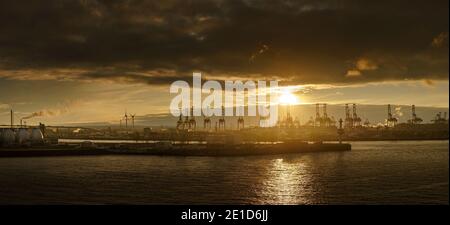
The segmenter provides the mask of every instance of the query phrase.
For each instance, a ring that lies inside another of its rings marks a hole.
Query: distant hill
[[[372,125],[373,124],[384,123],[385,119],[387,116],[387,105],[357,105],[357,113],[364,123],[367,117]],[[174,117],[170,114],[149,114],[147,115],[137,115],[135,120],[136,126],[157,126],[174,127],[178,118]],[[301,105],[291,106],[291,113],[293,117],[299,119],[302,124],[306,123],[311,116],[315,117],[315,105],[310,104],[308,105]],[[430,123],[437,113],[442,112],[442,116],[446,111],[448,114],[448,108],[424,107],[416,106],[416,112],[417,116],[423,119],[424,123]],[[407,122],[407,120],[411,118],[411,106],[403,105],[391,105],[393,116],[399,119],[399,123]],[[329,117],[333,116],[337,121],[340,118],[345,118],[345,112],[344,105],[327,105],[327,111]],[[77,123],[67,124],[65,125],[78,126],[88,126],[92,127],[99,126],[119,126],[116,124],[111,124],[103,122],[96,123]],[[245,126],[256,126],[259,120],[257,117],[245,117]],[[237,126],[237,118],[229,117],[227,120],[227,127],[229,126],[233,127]],[[197,117],[197,126],[203,127],[203,121],[202,117]],[[281,117],[285,116],[285,107],[281,106],[279,112]],[[218,119],[214,117],[212,119],[212,128]],[[322,106],[320,108],[320,114],[322,115],[323,111]],[[352,111],[351,105],[349,105]]]

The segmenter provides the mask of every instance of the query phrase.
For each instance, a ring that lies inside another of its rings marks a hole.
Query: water
[[[399,141],[397,142],[354,142],[352,152],[315,153],[288,155],[241,157],[170,157],[148,156],[94,156],[27,158],[0,158],[0,204],[52,204],[56,203],[111,204],[449,204],[449,141]]]

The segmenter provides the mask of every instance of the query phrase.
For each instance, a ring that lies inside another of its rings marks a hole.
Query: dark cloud
[[[291,83],[343,83],[413,79],[448,79],[448,0],[416,1],[403,0],[391,1],[384,0],[376,1],[336,0],[320,1],[218,0],[117,1],[103,0],[49,0],[45,1],[31,0],[0,0],[0,76],[17,79],[110,79],[115,81],[138,82],[153,84],[169,84],[172,80],[190,76],[193,71],[202,71],[212,76],[239,76],[280,77]],[[20,74],[28,71],[26,76]]]

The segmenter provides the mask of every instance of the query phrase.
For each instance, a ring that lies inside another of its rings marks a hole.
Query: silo
[[[30,133],[28,129],[26,128],[19,128],[18,132],[17,133],[17,141],[19,145],[22,145],[28,143],[30,140]]]
[[[2,145],[7,146],[14,145],[15,143],[16,138],[15,137],[15,132],[11,129],[4,129],[2,133]]]
[[[31,134],[31,142],[34,144],[40,144],[44,142],[43,134],[42,133],[40,129],[38,128],[33,128]]]

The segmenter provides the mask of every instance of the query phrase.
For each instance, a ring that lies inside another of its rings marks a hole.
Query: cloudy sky
[[[299,95],[302,103],[326,102],[330,104],[355,103],[374,105],[390,104],[448,107],[449,95],[449,58],[449,4],[448,0],[413,1],[409,0],[386,0],[368,1],[346,0],[278,0],[187,0],[143,1],[125,0],[121,1],[79,0],[0,0],[0,124],[9,122],[9,109],[14,109],[18,117],[37,115],[30,123],[41,121],[53,123],[117,121],[125,110],[142,115],[167,113],[170,101],[169,86],[174,80],[190,80],[194,71],[201,72],[209,79],[225,79],[229,78],[279,80],[281,85],[303,87]]]

